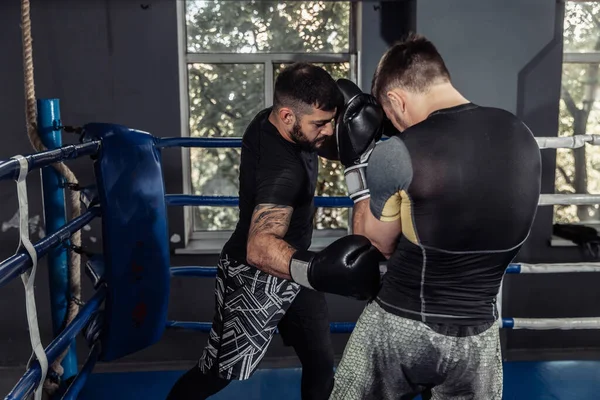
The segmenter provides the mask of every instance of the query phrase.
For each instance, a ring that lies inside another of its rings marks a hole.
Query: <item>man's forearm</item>
[[[247,257],[249,263],[264,272],[277,277],[285,279],[291,279],[289,267],[290,261],[296,250],[281,238],[271,234],[263,234],[255,237],[249,245],[249,249]]]
[[[283,239],[287,231],[293,210],[291,206],[284,206],[273,204],[260,204],[255,207],[249,232],[247,247],[247,259],[248,263],[269,274],[286,279],[291,279],[289,268],[290,259],[296,250]]]
[[[353,225],[352,229],[354,234],[366,236],[365,227],[365,220],[366,212],[368,212],[369,199],[364,199],[354,204],[353,211],[353,217],[352,219]]]

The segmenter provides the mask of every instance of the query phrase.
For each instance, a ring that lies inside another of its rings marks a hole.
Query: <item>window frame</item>
[[[216,64],[220,63],[235,64],[264,64],[265,92],[265,107],[271,106],[274,87],[274,77],[273,72],[275,64],[301,61],[315,63],[349,63],[350,79],[356,82],[360,80],[360,52],[358,48],[359,27],[357,23],[359,9],[354,1],[348,0],[350,7],[349,47],[348,52],[336,53],[188,53],[187,42],[186,0],[177,1],[177,19],[180,105],[181,137],[190,137],[189,114],[190,96],[189,98],[188,65],[197,63]],[[183,213],[184,219],[184,248],[175,251],[179,254],[213,254],[220,251],[222,247],[232,234],[233,230],[194,231],[193,207],[186,206]],[[313,244],[312,248],[316,250],[324,247],[332,241],[349,233],[352,225],[352,213],[348,212],[348,229],[315,229],[313,233]],[[192,195],[191,162],[190,149],[182,147],[181,151],[183,176],[182,180],[183,193]]]
[[[563,64],[600,64],[600,51],[592,51],[588,52],[567,52],[563,53]]]
[[[600,51],[585,51],[583,52],[563,52],[563,56],[562,65],[567,64],[600,64]],[[577,245],[571,241],[553,235],[551,236],[550,245],[553,247],[574,247]],[[581,225],[593,228],[600,233],[600,222],[577,222],[573,225]],[[552,215],[554,217],[555,210]]]

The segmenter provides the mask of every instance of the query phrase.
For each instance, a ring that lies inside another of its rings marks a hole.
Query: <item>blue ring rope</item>
[[[207,333],[211,331],[212,322],[202,322],[180,321],[167,321],[167,329],[178,329],[194,331]],[[351,322],[335,322],[330,324],[330,333],[351,333],[355,327],[356,324]],[[514,320],[511,318],[502,318],[503,328],[512,329],[514,326]]]
[[[190,148],[241,148],[242,144],[242,138],[236,137],[211,137],[207,138],[193,137],[174,137],[172,138],[156,138],[156,146],[160,148],[185,147]],[[382,137],[381,141],[387,140],[387,137]]]
[[[76,400],[84,386],[96,363],[100,352],[100,343],[95,343],[89,353],[88,357],[79,373],[76,376],[61,399],[62,400]]]
[[[49,250],[58,245],[67,242],[73,233],[81,229],[98,215],[100,215],[100,211],[98,207],[93,207],[78,217],[67,223],[64,227],[42,239],[34,245],[36,251],[39,259],[50,251]],[[21,251],[0,263],[0,287],[1,287],[20,275],[32,266],[32,261],[29,255],[25,250]]]
[[[217,273],[217,267],[197,266],[184,266],[180,267],[171,267],[171,277],[214,277]],[[207,322],[177,321],[167,321],[167,328],[172,329],[179,329],[203,332],[209,332],[213,323]],[[331,333],[351,333],[355,327],[355,323],[347,322],[338,322],[330,324]],[[521,271],[520,264],[514,263],[509,265],[505,272],[508,274],[519,274]],[[503,328],[510,329],[514,328],[514,320],[511,318],[502,318]]]
[[[156,138],[156,146],[160,148],[182,147],[195,148],[241,148],[242,140],[241,138],[208,138],[186,137],[176,137],[172,138]]]
[[[177,267],[171,267],[170,272],[172,277],[215,277],[217,273],[217,267],[209,266],[181,266]],[[521,266],[517,263],[513,263],[508,266],[506,270],[506,274],[521,274]]]
[[[106,295],[106,289],[103,285],[90,299],[80,311],[70,324],[50,343],[46,349],[46,354],[50,365],[65,349],[70,346],[71,342],[81,331],[97,310],[98,310]],[[35,360],[12,390],[5,398],[5,400],[15,400],[24,398],[31,394],[41,377],[41,369],[38,361]]]
[[[239,197],[231,196],[209,196],[187,195],[176,195],[173,194],[164,196],[167,206],[213,206],[236,207],[239,203]],[[314,199],[314,203],[316,207],[342,207],[347,208],[353,206],[353,201],[348,197],[340,197],[316,196]]]
[[[88,155],[93,155],[97,153],[100,146],[100,141],[89,142],[89,143],[65,146],[57,149],[45,151],[29,155],[24,157],[28,163],[30,172],[35,169],[42,168],[57,162],[79,158]],[[17,179],[20,171],[20,163],[16,160],[7,160],[0,162],[0,180],[9,179]]]

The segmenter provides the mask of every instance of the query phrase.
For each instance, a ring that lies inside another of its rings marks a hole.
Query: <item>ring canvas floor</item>
[[[600,391],[600,361],[546,361],[542,362],[510,362],[504,364],[504,400],[578,400],[598,398]],[[164,400],[171,386],[184,371],[147,371],[143,372],[107,373],[93,373],[79,398],[85,400],[123,400],[127,399]],[[300,400],[299,387],[301,370],[296,368],[258,370],[250,380],[242,382],[234,382],[221,392],[210,399],[216,400],[242,399],[249,400]]]

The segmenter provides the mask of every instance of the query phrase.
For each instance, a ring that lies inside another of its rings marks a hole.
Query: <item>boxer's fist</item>
[[[343,94],[345,103],[336,121],[336,136],[339,158],[345,168],[344,173],[348,189],[349,197],[355,202],[369,198],[370,194],[366,182],[366,171],[369,157],[377,142],[382,137],[384,114],[382,107],[378,104],[373,96],[364,93],[352,82],[346,79],[339,79],[337,83],[340,90]]]
[[[386,259],[371,243],[366,237],[358,235],[350,235],[339,239],[319,252],[305,251],[301,250],[294,253],[290,262],[290,273],[293,280],[301,285],[318,291],[336,294],[361,300],[367,300],[375,297],[380,287],[380,274],[379,263]]]
[[[376,143],[382,137],[382,125],[384,118],[384,112],[373,96],[362,92],[359,87],[349,80],[345,79],[339,79],[337,83],[340,90],[343,94],[345,104],[340,113],[336,122],[336,136],[340,160],[346,168],[365,162]]]

